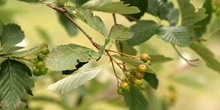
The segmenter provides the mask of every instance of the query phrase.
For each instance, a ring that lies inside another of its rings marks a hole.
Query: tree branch
[[[66,16],[66,18],[78,28],[90,41],[94,47],[95,47],[99,50],[100,49],[100,45],[94,41],[93,41],[92,37],[77,24],[67,12],[67,10],[65,8],[59,7],[53,4],[47,4],[47,6],[59,12],[65,16]],[[36,0],[39,2],[43,3],[43,1],[41,0]]]

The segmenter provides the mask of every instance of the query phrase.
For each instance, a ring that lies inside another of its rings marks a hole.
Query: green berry
[[[33,75],[36,76],[40,76],[41,74],[39,71],[39,69],[34,69],[33,71]]]
[[[39,54],[37,57],[37,59],[40,61],[42,61],[47,57],[43,54]]]
[[[138,67],[139,72],[146,72],[147,70],[147,66],[144,64],[140,64]]]
[[[48,44],[44,43],[40,45],[42,46],[40,47],[48,47]]]
[[[38,58],[34,58],[36,59],[33,59],[33,61],[35,64],[41,61],[38,60]]]
[[[144,73],[138,72],[137,73],[136,71],[135,76],[137,79],[142,79],[144,77]]]
[[[119,89],[118,87],[117,92],[119,95],[123,95],[124,92],[123,91],[120,87]]]
[[[148,65],[152,65],[151,61],[149,60],[145,63]]]
[[[143,84],[143,80],[139,79],[134,79],[134,84],[139,86]]]
[[[44,75],[48,72],[48,68],[40,68],[39,71],[42,75]]]
[[[35,64],[36,69],[37,68],[44,68],[45,66],[44,62],[41,61]]]
[[[128,82],[123,82],[120,84],[120,88],[124,91],[122,92],[128,92],[130,89],[130,84],[129,86]]]
[[[140,57],[140,58],[143,62],[147,62],[149,60],[150,56],[149,55],[145,53],[146,54],[142,54]]]
[[[46,47],[44,47],[41,51],[41,53],[45,55],[49,54],[49,49]]]

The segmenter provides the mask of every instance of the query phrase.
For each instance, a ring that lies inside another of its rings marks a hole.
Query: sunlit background
[[[208,68],[202,60],[195,62],[196,67],[188,65],[176,52],[170,44],[163,41],[155,36],[147,42],[139,47],[140,53],[159,54],[174,58],[174,60],[170,62],[159,64],[154,64],[152,65],[159,79],[159,88],[156,90],[145,90],[152,96],[149,105],[152,110],[163,110],[159,100],[164,96],[166,101],[167,86],[171,85],[176,89],[176,98],[174,104],[170,104],[169,110],[220,110],[220,74]],[[52,93],[46,90],[47,86],[52,83],[63,77],[60,72],[51,72],[45,76],[32,78],[37,82],[33,90],[34,96],[29,98],[31,110],[128,110],[121,96],[117,95],[117,86],[111,67],[107,65],[97,77],[97,78],[87,83],[78,89],[68,94],[60,95]],[[48,43],[50,48],[52,48],[59,45],[73,43],[83,45],[88,47],[92,47],[91,44],[80,31],[76,36],[69,36],[58,20],[57,13],[53,10],[42,4],[30,4],[13,0],[8,0],[6,5],[0,6],[0,19],[5,23],[15,23],[20,25],[25,33],[25,40],[18,45],[30,48],[39,45],[45,42]],[[209,40],[203,43],[216,55],[216,57],[220,62],[220,47],[219,43],[220,41],[219,33],[214,34],[205,34],[204,38]],[[77,22],[99,43],[104,43],[104,37],[94,30],[77,19]],[[108,30],[109,30],[114,23],[111,14],[96,12],[95,14],[100,16],[103,20]],[[200,58],[190,48],[177,48],[185,58],[192,59]],[[118,23],[123,24],[129,27],[129,26],[133,25],[123,17],[119,15],[116,15]],[[200,7],[204,0],[191,0],[196,7]],[[107,57],[105,57],[97,63],[102,64],[108,62]],[[145,15],[145,19],[156,19],[149,15]]]

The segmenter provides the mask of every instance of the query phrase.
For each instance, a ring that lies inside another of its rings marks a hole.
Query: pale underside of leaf
[[[83,8],[94,8],[100,6],[102,6],[111,2],[113,0],[89,0],[89,1],[83,4],[82,7]]]
[[[68,11],[69,11],[75,16],[84,22],[91,27],[105,36],[107,35],[107,30],[101,18],[97,16],[94,16],[92,12],[91,11],[87,9],[75,8],[70,7],[66,7]]]
[[[98,11],[106,12],[111,13],[127,14],[132,14],[141,12],[140,11],[137,7],[131,6],[128,5],[130,4],[123,4],[123,2],[110,2],[112,3],[108,3],[103,5],[91,7],[85,7],[87,8]]]
[[[210,25],[210,28],[208,30],[208,34],[211,35],[207,37],[209,37],[216,32],[220,30],[220,17],[217,17],[217,19],[216,17]]]
[[[28,50],[19,51],[19,52],[12,53],[9,55],[7,56],[12,57],[24,57],[25,55],[25,57],[29,56],[33,54],[39,53],[42,49],[43,48],[45,47],[45,44],[42,44],[42,45],[34,47]],[[19,48],[18,46],[17,48]]]
[[[85,63],[83,62],[87,62],[91,59],[95,59],[96,60],[100,57],[99,53],[89,48],[74,44],[69,44],[67,45],[63,45],[56,47],[58,48],[53,49],[49,55],[46,60],[46,64],[48,68],[54,71],[56,71],[71,70],[76,69],[76,65],[80,62]]]
[[[102,67],[100,66],[101,67],[94,68],[90,70],[84,72],[80,72],[67,77],[62,79],[55,83],[48,86],[47,90],[52,91],[52,92],[62,94],[67,93],[72,91],[78,87],[82,85],[88,81],[92,79],[97,76],[100,71],[101,71]]]

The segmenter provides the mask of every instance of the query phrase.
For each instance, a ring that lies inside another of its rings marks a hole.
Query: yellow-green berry
[[[147,70],[147,66],[144,64],[140,64],[138,67],[139,72],[146,72]]]
[[[150,56],[149,55],[145,53],[146,54],[142,54],[140,57],[140,58],[143,62],[147,62],[149,60]]]
[[[120,84],[120,88],[124,91],[122,92],[128,92],[130,89],[130,84],[129,86],[128,82],[123,82]]]
[[[119,95],[123,95],[124,92],[123,92],[122,88],[118,88],[117,91],[117,92]]]
[[[143,80],[139,79],[134,79],[134,84],[139,86],[143,84]]]
[[[41,61],[35,64],[36,68],[41,68],[45,67],[45,66],[44,62]]]
[[[138,72],[137,73],[136,71],[135,76],[137,79],[142,79],[144,77],[144,73]]]
[[[45,55],[49,54],[49,49],[46,47],[44,47],[41,51],[41,53]]]

